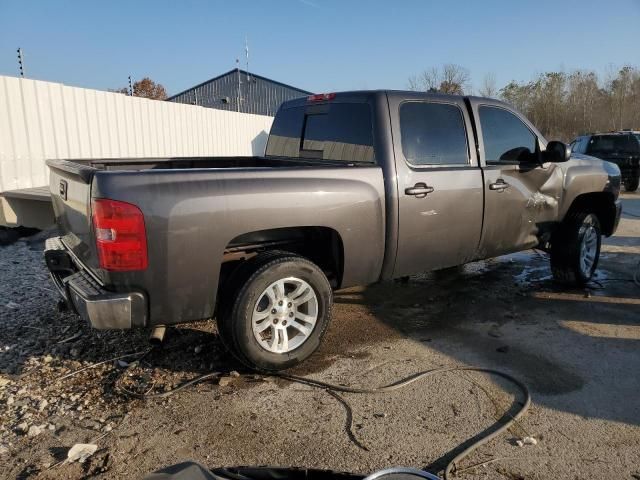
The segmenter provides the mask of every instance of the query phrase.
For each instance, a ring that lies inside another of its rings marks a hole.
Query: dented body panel
[[[586,193],[593,192],[601,192],[610,195],[613,199],[617,199],[619,195],[621,187],[621,175],[619,167],[616,164],[585,155],[572,153],[571,160],[562,165],[563,176],[562,191],[562,200],[558,214],[560,218],[564,218],[577,197]]]
[[[484,168],[485,204],[485,219],[482,238],[477,257],[485,258],[527,249],[538,245],[540,230],[547,223],[557,221],[562,192],[563,173],[557,164],[549,164],[539,168],[522,168],[516,165],[510,165],[505,167],[489,166]],[[504,191],[492,191],[489,186],[501,179],[510,185]]]

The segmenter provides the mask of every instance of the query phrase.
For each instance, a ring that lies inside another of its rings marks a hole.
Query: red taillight
[[[336,97],[336,93],[325,93],[321,94],[314,94],[307,97],[307,101],[310,102],[314,102],[331,100],[335,98]]]
[[[137,206],[124,202],[107,199],[96,199],[92,202],[93,222],[100,267],[110,271],[122,271],[143,270],[147,268],[148,263],[146,233],[143,214]]]

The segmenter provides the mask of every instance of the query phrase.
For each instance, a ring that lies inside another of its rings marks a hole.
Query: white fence
[[[213,156],[263,155],[267,137],[272,121],[272,117],[232,112],[170,102],[156,101],[107,92],[66,86],[62,84],[0,76],[0,193],[12,190],[44,186],[48,184],[48,171],[44,159],[72,158],[77,159]]]

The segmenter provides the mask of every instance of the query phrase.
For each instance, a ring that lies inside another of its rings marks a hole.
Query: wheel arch
[[[244,233],[233,238],[226,246],[220,270],[220,279],[218,287],[218,295],[224,287],[226,281],[242,263],[261,253],[271,251],[283,251],[301,256],[313,262],[324,272],[333,288],[337,288],[341,286],[344,273],[345,259],[344,245],[342,237],[338,231],[332,228],[323,226],[296,226],[253,231]]]
[[[593,213],[597,216],[601,226],[602,233],[606,236],[612,235],[615,229],[616,215],[615,197],[612,192],[593,192],[581,194],[574,198],[563,219],[571,218],[572,215],[580,211],[587,211]]]

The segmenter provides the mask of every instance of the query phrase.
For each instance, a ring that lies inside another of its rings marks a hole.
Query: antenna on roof
[[[249,82],[251,79],[249,72],[249,52],[248,39],[245,35],[245,45],[246,65],[246,69],[247,81]]]
[[[241,78],[239,66],[239,60],[240,59],[236,58],[236,62],[237,80],[237,111],[240,112],[241,91]]]

